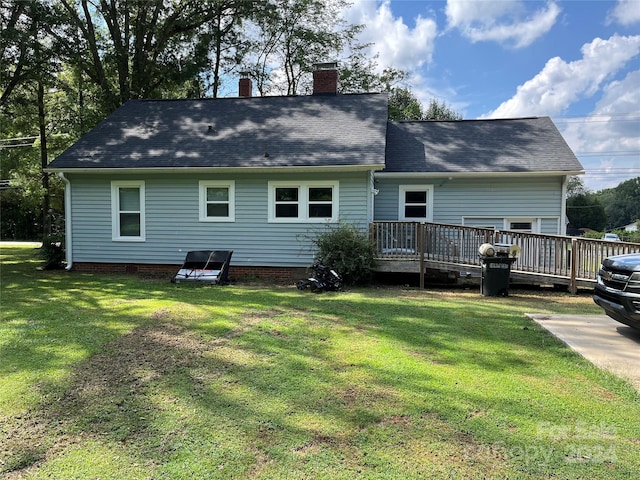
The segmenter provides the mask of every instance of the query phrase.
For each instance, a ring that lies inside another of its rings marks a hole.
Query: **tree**
[[[36,91],[35,102],[38,111],[29,113],[31,125],[38,125],[36,136],[34,126],[30,128],[27,138],[39,139],[34,144],[39,146],[40,171],[37,177],[41,181],[42,201],[42,223],[45,235],[51,231],[49,218],[50,204],[49,174],[44,170],[48,163],[47,132],[45,102],[45,91],[51,86],[57,67],[50,40],[46,33],[53,23],[53,18],[46,2],[35,0],[27,0],[0,5],[0,20],[3,32],[0,42],[1,67],[0,72],[2,91],[0,98],[0,108],[5,114],[14,93],[21,90],[28,95]],[[18,105],[22,99],[16,99]]]
[[[254,15],[254,20],[257,30],[252,42],[251,60],[246,69],[256,81],[258,90],[262,96],[272,92],[294,95],[310,90],[311,85],[309,73],[313,70],[313,64],[326,62],[332,58],[338,58],[345,47],[351,43],[362,26],[347,24],[338,13],[347,3],[342,0],[272,0]]]
[[[208,65],[207,55],[212,35],[207,35],[206,27],[212,22],[214,36],[218,42],[226,30],[221,27],[228,20],[227,7],[241,2],[220,1],[177,0],[173,2],[134,0],[118,2],[114,0],[102,0],[94,2],[82,0],[77,3],[67,0],[59,0],[54,3],[59,22],[48,31],[57,41],[57,47],[62,56],[73,65],[78,65],[91,81],[100,87],[110,111],[131,98],[152,98],[163,97],[164,93],[194,82]]]
[[[24,139],[19,142],[7,143],[0,151],[1,178],[10,180],[10,188],[1,192],[2,212],[1,232],[2,238],[11,238],[25,240],[41,239],[50,233],[52,218],[63,211],[62,183],[56,177],[47,175],[42,168],[49,158],[54,156],[66,148],[73,140],[65,132],[69,131],[69,111],[60,98],[65,95],[64,91],[53,88],[57,85],[55,76],[48,80],[52,82],[45,87],[44,82],[27,82],[19,84],[0,114],[0,121],[3,137]]]
[[[241,27],[246,20],[258,14],[262,7],[262,3],[256,3],[249,0],[219,0],[214,3],[215,17],[204,27],[205,33],[200,34],[204,39],[206,35],[210,39],[199,43],[200,48],[207,47],[208,52],[208,64],[204,76],[209,82],[205,87],[206,93],[214,98],[218,97],[224,73],[228,73],[241,64],[248,47],[247,39]]]
[[[606,218],[604,208],[592,195],[578,195],[567,201],[567,216],[570,223],[574,228],[589,228],[598,231],[604,230],[606,223]]]
[[[339,77],[339,91],[344,94],[368,92],[380,91],[384,91],[380,76],[375,73],[377,62],[375,58],[368,57],[364,54],[365,44],[357,47],[347,60],[340,62]]]
[[[14,90],[21,84],[36,78],[39,67],[39,60],[36,56],[38,23],[42,13],[39,2],[35,0],[30,1],[0,2],[0,30],[2,34],[0,38],[0,107],[6,105]]]
[[[409,120],[462,120],[462,115],[447,106],[446,102],[441,102],[432,98],[426,110],[416,96],[409,89],[397,87],[398,88],[391,88],[389,100],[389,119],[394,121]]]
[[[616,187],[611,189],[607,189],[597,192],[596,196],[604,207],[607,216],[606,229],[612,229],[626,225],[640,218],[640,176],[621,183]]]
[[[426,110],[423,115],[423,120],[462,120],[462,114],[453,110],[452,108],[447,105],[445,101],[440,102],[436,99],[431,99],[429,104]]]
[[[580,195],[584,195],[590,193],[589,189],[585,186],[583,180],[578,176],[570,176],[568,180],[567,187],[567,198],[571,198]]]
[[[4,239],[12,239],[27,240],[40,238],[42,234],[42,203],[43,195],[40,175],[37,136],[37,101],[35,90],[26,84],[18,83],[14,89],[14,94],[7,97],[0,113],[0,125],[2,125],[2,136],[7,139],[20,139],[16,141],[5,141],[0,148],[0,178],[10,180],[9,188],[0,190],[0,202],[1,212],[0,237]]]
[[[351,53],[345,59],[340,61],[339,76],[339,92],[345,94],[361,93],[384,92],[390,92],[400,82],[404,80],[406,75],[404,71],[388,67],[384,68],[381,74],[376,73],[378,66],[377,60],[379,56],[370,57],[366,55],[365,50],[370,45],[362,44],[355,45],[350,44],[347,50]]]
[[[409,89],[403,88],[393,88],[390,93],[389,97],[388,116],[389,120],[397,121],[408,120],[423,120],[424,115],[422,105],[414,94]]]

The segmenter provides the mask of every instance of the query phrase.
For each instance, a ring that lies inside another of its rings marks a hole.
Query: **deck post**
[[[570,293],[575,294],[577,293],[577,267],[578,247],[576,238],[571,238],[571,262],[570,281],[570,285],[569,289]]]
[[[419,264],[420,272],[419,283],[420,289],[424,289],[425,287],[424,275],[425,271],[425,264],[424,260],[425,252],[424,243],[424,239],[425,223],[419,223],[417,230],[417,241],[419,253]]]

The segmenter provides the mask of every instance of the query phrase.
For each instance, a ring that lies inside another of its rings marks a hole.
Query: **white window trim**
[[[306,182],[286,181],[268,181],[268,223],[337,223],[339,216],[339,181],[310,181]],[[328,187],[332,188],[332,217],[310,218],[308,215],[309,200],[308,196],[310,188],[326,188]],[[298,207],[298,217],[277,218],[275,213],[276,209],[275,193],[277,188],[291,188],[295,187],[299,189]]]
[[[231,180],[209,181],[204,180],[199,182],[199,222],[235,222],[235,181]],[[224,217],[211,217],[207,216],[207,207],[206,192],[208,187],[228,187],[228,197],[229,215]]]
[[[399,185],[398,210],[398,217],[399,221],[422,221],[433,222],[433,196],[434,185]],[[426,191],[427,195],[426,202],[427,200],[427,218],[417,217],[405,217],[405,200],[407,191]]]
[[[145,181],[111,181],[111,199],[112,221],[112,241],[141,242],[146,241],[145,214]],[[119,188],[130,188],[135,187],[139,188],[140,200],[140,236],[120,236],[120,211]]]
[[[464,226],[468,226],[470,220],[485,219],[492,219],[501,221],[502,226],[494,226],[487,224],[487,227],[481,227],[477,224],[472,226],[475,227],[482,228],[496,228],[500,230],[510,230],[509,227],[511,222],[530,222],[532,225],[532,233],[541,233],[543,220],[554,220],[558,226],[558,232],[560,231],[559,226],[560,218],[556,216],[532,217],[502,217],[504,216],[496,217],[487,216],[481,215],[483,216],[465,216],[461,217],[461,224]]]

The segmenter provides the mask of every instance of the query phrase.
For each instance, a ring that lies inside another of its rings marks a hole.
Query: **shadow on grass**
[[[3,298],[10,297],[6,338],[21,350],[4,350],[0,371],[2,375],[25,369],[45,372],[57,367],[69,370],[69,377],[40,387],[43,402],[21,419],[11,418],[4,450],[5,472],[31,466],[69,445],[81,445],[87,436],[130,448],[149,469],[166,475],[194,465],[184,463],[188,455],[212,476],[225,476],[218,467],[233,468],[234,475],[251,476],[266,468],[313,469],[303,463],[311,458],[344,472],[364,467],[376,455],[361,445],[366,438],[372,446],[387,429],[426,418],[462,450],[475,442],[463,428],[471,417],[480,418],[493,408],[506,423],[548,417],[552,408],[541,402],[536,384],[526,388],[528,377],[537,379],[545,360],[569,354],[562,346],[524,319],[515,318],[506,302],[464,302],[430,298],[401,300],[402,292],[390,290],[309,296],[292,289],[183,287],[128,277],[85,275],[63,272],[26,273],[18,268],[3,272]],[[522,390],[514,397],[499,387],[482,384],[505,373],[517,374],[511,388]],[[459,457],[452,466],[462,474],[481,475],[488,466],[485,458],[468,465]],[[90,354],[76,358],[46,349],[53,342]],[[399,446],[389,454],[399,463],[412,461]],[[18,440],[26,431],[35,446],[28,448]],[[505,468],[505,459],[493,459],[493,468]],[[40,303],[20,300],[27,293]],[[485,431],[486,439],[502,432]],[[274,460],[280,467],[268,466]]]

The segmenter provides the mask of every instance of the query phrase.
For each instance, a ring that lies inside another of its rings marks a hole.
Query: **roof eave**
[[[250,167],[143,167],[121,168],[81,167],[73,168],[69,167],[53,168],[46,168],[46,171],[53,173],[74,173],[117,174],[168,173],[184,174],[197,173],[243,173],[284,171],[293,173],[298,172],[321,171],[366,171],[379,170],[385,167],[384,163],[375,163],[377,164],[359,165],[333,165],[311,166],[272,166]]]
[[[543,176],[551,176],[566,175],[571,176],[584,174],[585,170],[551,170],[547,171],[520,171],[516,172],[510,171],[476,171],[454,172],[393,172],[375,171],[375,177],[386,177],[390,178],[397,177],[405,177],[410,176],[413,178],[437,178],[441,177],[464,178],[483,176],[520,177]]]

